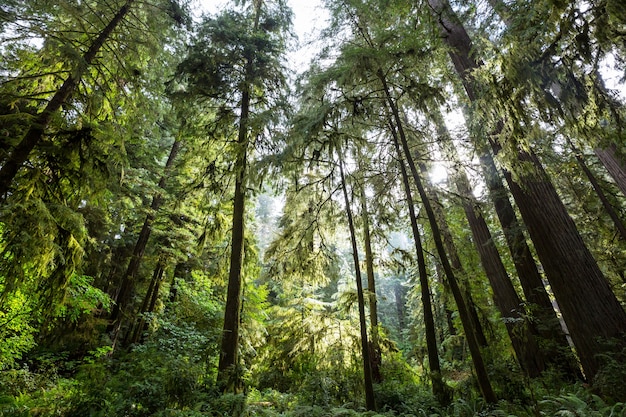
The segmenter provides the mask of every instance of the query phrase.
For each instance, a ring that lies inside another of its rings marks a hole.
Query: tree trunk
[[[449,404],[452,398],[452,394],[451,390],[445,383],[442,377],[437,345],[437,342],[431,298],[430,288],[426,266],[426,262],[425,258],[411,190],[408,175],[397,138],[397,132],[394,126],[390,122],[390,128],[394,137],[394,143],[399,160],[399,164],[409,211],[409,216],[414,239],[416,253],[417,257],[424,321],[431,380],[433,392],[439,403],[444,406]]]
[[[176,282],[177,278],[181,278],[186,267],[185,262],[178,262],[175,267],[169,289],[168,300],[168,304],[172,304],[176,301],[178,294],[178,288]]]
[[[589,181],[597,195],[604,209],[613,222],[621,240],[626,241],[626,227],[620,218],[617,212],[611,204],[608,199],[597,179],[582,157],[580,152],[568,138],[567,141],[573,153],[578,164]]]
[[[483,216],[478,202],[472,192],[469,180],[461,164],[457,153],[442,120],[436,120],[439,130],[438,142],[444,152],[455,165],[453,178],[458,193],[462,200],[462,204],[482,266],[492,289],[494,301],[503,320],[521,368],[531,377],[537,377],[545,370],[544,355],[540,350],[529,322],[527,321],[524,306],[511,281],[493,240],[490,230]]]
[[[595,148],[594,151],[597,156],[600,160],[607,171],[612,177],[624,196],[626,196],[626,167],[623,159],[618,156],[616,146],[615,144],[612,144],[607,147],[599,148]]]
[[[439,225],[444,246],[448,255],[452,270],[459,283],[468,308],[469,318],[475,331],[478,343],[483,347],[487,347],[488,344],[482,324],[467,281],[467,274],[462,264],[451,232],[443,211],[443,207],[436,193],[430,191],[429,196],[433,204],[431,204],[436,220]],[[449,286],[445,283],[445,287],[449,290]]]
[[[369,307],[371,342],[372,347],[370,356],[371,362],[371,371],[374,382],[378,383],[382,382],[382,377],[380,371],[381,361],[382,357],[379,344],[377,303],[376,286],[374,271],[373,253],[372,249],[370,227],[369,216],[365,192],[364,183],[360,187],[361,194],[360,198],[361,202],[365,255],[365,260],[368,285]]]
[[[615,348],[619,350],[626,346],[626,314],[610,288],[598,265],[586,246],[536,155],[518,149],[517,161],[534,168],[532,173],[520,173],[516,182],[509,171],[504,173],[534,244],[573,340],[587,378],[592,381],[600,366],[596,354],[611,351],[606,344],[607,339],[616,339]],[[471,101],[475,101],[478,97],[470,71],[483,65],[471,57],[471,40],[446,0],[429,0],[432,11],[440,26],[444,41],[450,47],[449,54]],[[491,140],[495,152],[499,151],[498,145]]]
[[[104,44],[119,24],[129,12],[132,4],[136,0],[127,0],[111,20],[99,34],[82,57],[81,61],[70,73],[62,85],[55,93],[42,112],[38,114],[30,127],[21,140],[12,150],[0,168],[0,198],[6,195],[9,190],[15,176],[32,151],[41,140],[47,127],[55,113],[64,105],[71,96]]]
[[[148,328],[148,323],[144,315],[146,313],[152,313],[156,304],[160,288],[160,284],[163,278],[165,265],[160,259],[156,266],[151,280],[140,309],[138,313],[133,332],[126,344],[139,343],[143,338],[143,334]]]
[[[443,243],[439,226],[435,215],[412,157],[404,131],[399,111],[393,98],[382,70],[378,70],[377,75],[381,82],[389,110],[398,132],[393,139],[399,149],[398,140],[402,145],[402,149],[426,212],[437,251],[456,303],[465,332],[477,377],[477,381],[484,399],[489,403],[495,403],[497,399],[491,386],[473,326],[469,316],[466,304],[448,259]]]
[[[250,104],[250,91],[244,90],[242,94],[241,111],[238,142],[239,147],[235,168],[236,175],[235,190],[233,202],[233,210],[230,267],[221,346],[221,351],[218,368],[217,383],[222,392],[232,391],[236,392],[239,388],[240,382],[240,377],[238,369],[238,362],[239,328],[240,320],[243,255],[245,226],[244,222],[245,216],[245,201],[247,158],[249,110]]]
[[[152,225],[156,215],[163,202],[162,192],[157,191],[152,199],[151,204],[143,224],[137,240],[128,266],[123,276],[115,298],[115,303],[109,319],[109,324],[106,330],[111,333],[114,344],[118,338],[126,308],[132,297],[134,291],[135,279],[138,273],[152,229]],[[158,186],[162,191],[165,188],[167,177],[181,148],[182,142],[178,137],[172,145],[164,170],[164,174],[160,178]]]
[[[342,159],[338,152],[339,167],[341,183],[346,207],[346,212],[351,240],[356,279],[361,341],[366,405],[367,410],[376,411],[373,386],[373,382],[366,323],[365,304],[363,290],[362,279],[359,261],[358,248],[356,238],[356,234],[353,219],[350,200],[348,196]]]
[[[405,291],[403,287],[400,283],[395,283],[394,288],[394,292],[396,312],[398,317],[398,325],[401,330],[406,326],[405,309]]]

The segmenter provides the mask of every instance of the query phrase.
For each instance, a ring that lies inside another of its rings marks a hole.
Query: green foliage
[[[615,347],[619,347],[619,343],[612,343],[613,345],[610,349],[614,351],[597,356],[601,363],[601,367],[593,382],[593,389],[605,397],[617,401],[626,402],[626,384],[623,383],[626,381],[626,348],[621,351],[615,351]]]
[[[7,297],[0,312],[0,371],[14,367],[19,359],[27,352],[35,346],[35,336],[37,332],[37,323],[32,320],[32,315],[34,308],[28,296],[20,291],[17,291]]]
[[[598,396],[592,394],[587,391],[580,390],[572,393],[563,393],[557,396],[549,397],[539,402],[541,407],[541,414],[545,416],[574,417],[610,417],[622,415],[626,414],[626,406],[622,403],[608,404]]]

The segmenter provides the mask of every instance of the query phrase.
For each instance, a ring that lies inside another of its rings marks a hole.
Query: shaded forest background
[[[626,7],[621,0],[560,1],[556,0],[325,0],[330,19],[315,43],[317,52],[306,69],[296,75],[286,57],[297,49],[290,10],[285,0],[232,0],[217,13],[193,17],[197,4],[179,0],[3,0],[0,10],[0,416],[626,416],[626,115],[623,83],[626,76]]]

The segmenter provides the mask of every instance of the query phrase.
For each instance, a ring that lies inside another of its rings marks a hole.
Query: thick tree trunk
[[[597,354],[610,351],[606,345],[607,339],[618,338],[617,346],[626,347],[626,315],[593,257],[583,241],[574,223],[534,154],[521,153],[520,158],[533,164],[539,171],[534,179],[528,179],[521,185],[513,181],[509,172],[505,175],[544,268],[584,370],[586,377],[592,380],[599,369]]]
[[[82,57],[81,61],[70,73],[62,85],[47,104],[43,111],[37,115],[31,126],[22,139],[12,150],[0,168],[0,198],[6,195],[9,190],[15,176],[32,151],[41,140],[47,127],[55,113],[64,105],[74,92],[80,81],[107,40],[119,24],[129,12],[132,4],[136,0],[127,0],[111,20],[99,34]]]
[[[351,203],[348,195],[343,166],[343,161],[340,155],[338,155],[341,184],[346,208],[346,212],[351,240],[356,279],[360,329],[364,379],[366,406],[367,410],[376,411],[373,386],[373,381],[366,322],[365,305],[363,290],[362,280],[356,235],[351,207]]]
[[[613,345],[619,350],[626,345],[626,314],[610,288],[598,265],[586,246],[537,157],[532,153],[518,150],[517,160],[526,166],[533,167],[534,172],[520,174],[515,182],[510,172],[505,172],[505,176],[534,244],[573,340],[587,378],[593,380],[600,366],[596,355],[610,350],[605,343],[607,339],[618,339]],[[446,0],[429,0],[433,14],[438,21],[445,41],[450,48],[449,54],[471,101],[478,99],[471,73],[473,69],[479,68],[481,64],[471,57],[471,40]],[[498,145],[492,141],[495,152],[499,151]]]
[[[491,153],[488,149],[483,149],[479,159],[491,200],[494,205],[496,213],[504,232],[504,236],[515,266],[520,283],[538,333],[545,340],[544,345],[545,356],[548,362],[555,366],[569,378],[574,379],[581,379],[580,370],[564,332],[552,302],[544,286],[543,281],[523,232],[524,227],[519,223],[513,207],[508,197],[508,190],[504,187]]]
[[[449,404],[452,398],[451,390],[445,383],[442,377],[437,345],[437,341],[436,334],[433,311],[431,301],[430,284],[429,284],[425,258],[413,199],[408,175],[397,138],[397,132],[394,126],[390,122],[390,128],[394,137],[394,144],[399,160],[399,164],[409,211],[409,217],[413,234],[418,264],[419,277],[427,346],[427,352],[429,360],[430,374],[433,392],[439,403],[444,406]]]

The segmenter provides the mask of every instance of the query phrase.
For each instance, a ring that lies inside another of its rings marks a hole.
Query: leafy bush
[[[602,364],[601,368],[594,379],[593,388],[603,396],[613,400],[626,402],[626,348],[620,352],[609,354],[599,355],[598,358]]]
[[[550,397],[540,401],[541,413],[544,416],[575,417],[616,417],[626,415],[626,405],[622,403],[617,403],[612,405],[608,404],[598,396],[592,394],[585,390],[581,390],[575,393],[565,393],[558,396]]]

